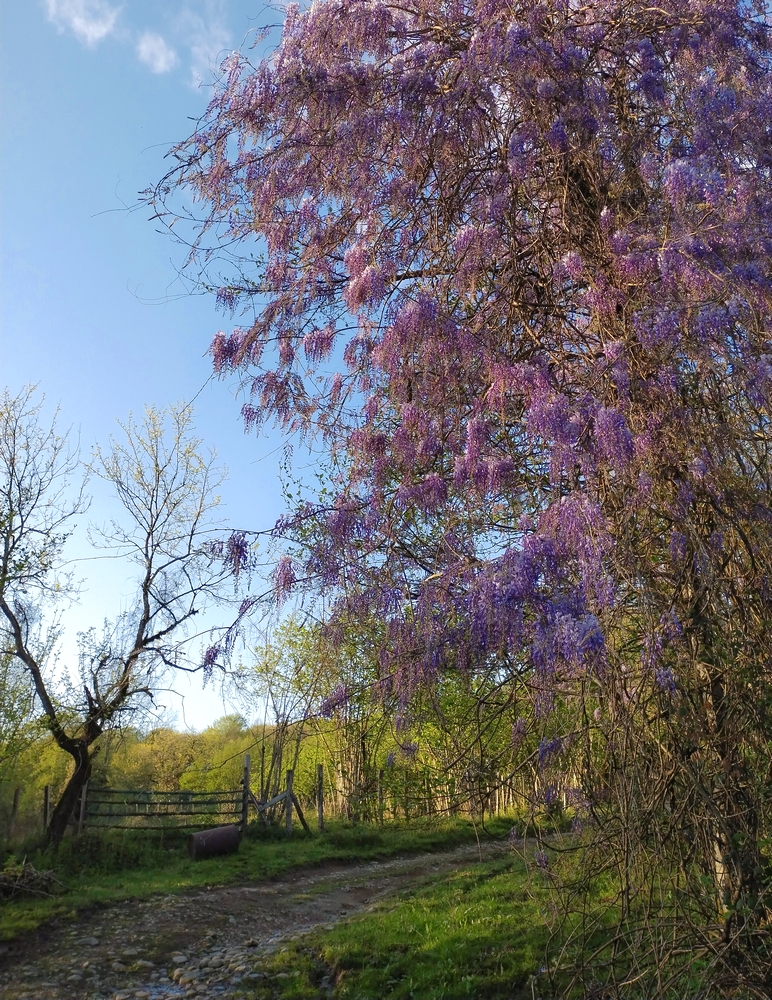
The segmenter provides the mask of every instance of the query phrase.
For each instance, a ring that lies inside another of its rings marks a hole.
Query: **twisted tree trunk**
[[[57,849],[61,842],[78,803],[82,790],[90,777],[94,752],[88,743],[83,739],[69,741],[70,745],[63,747],[75,760],[75,769],[53,811],[45,836],[45,846]]]

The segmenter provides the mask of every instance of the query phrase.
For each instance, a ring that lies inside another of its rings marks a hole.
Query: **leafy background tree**
[[[5,654],[0,661],[0,774],[4,777],[13,770],[19,755],[34,737],[35,728],[33,714],[33,690],[29,679],[12,656]]]

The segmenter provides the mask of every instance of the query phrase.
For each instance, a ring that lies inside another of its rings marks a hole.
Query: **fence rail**
[[[225,825],[240,821],[243,810],[244,791],[240,789],[217,793],[180,791],[170,792],[124,789],[93,788],[86,786],[80,810],[79,830],[88,829],[193,829],[197,827]]]

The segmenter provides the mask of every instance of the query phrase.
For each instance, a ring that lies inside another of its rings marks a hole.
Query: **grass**
[[[549,940],[548,923],[556,916],[554,896],[543,874],[526,872],[522,859],[513,854],[495,861],[477,862],[429,879],[349,920],[312,932],[260,961],[265,978],[243,986],[244,1000],[526,1000],[582,992],[582,984],[569,985],[571,962],[580,958],[579,914],[564,914],[560,937],[567,950],[559,963],[561,981],[550,984],[543,968],[548,947],[555,962],[559,940]],[[38,871],[53,870],[65,891],[51,899],[15,899],[0,906],[0,940],[13,938],[57,917],[68,916],[92,907],[202,887],[243,883],[277,876],[299,866],[361,861],[447,849],[490,836],[505,838],[513,819],[499,816],[483,830],[464,819],[425,819],[382,826],[330,823],[326,833],[310,836],[299,831],[289,841],[280,829],[253,828],[234,855],[194,862],[187,857],[186,838],[179,834],[116,833],[68,839],[54,857],[28,848],[27,859]],[[605,954],[617,912],[618,887],[609,873],[589,885],[587,919],[596,922],[594,933],[584,940],[585,952],[594,950],[593,968],[620,960],[620,976],[628,965],[625,954]],[[692,965],[683,972],[668,996],[696,996],[701,988],[699,970]],[[555,831],[561,820],[544,816],[540,822],[541,833]],[[570,867],[581,859],[563,858],[562,876],[581,875]],[[522,834],[534,832],[519,822]]]
[[[455,871],[410,894],[384,902],[371,911],[328,930],[313,932],[300,942],[265,959],[262,970],[268,977],[243,993],[251,1000],[351,1000],[469,1000],[484,997],[489,1000],[534,1000],[548,985],[539,972],[548,939],[544,919],[548,893],[528,880],[522,862],[513,857]]]
[[[46,921],[93,906],[183,891],[197,887],[241,883],[273,877],[298,866],[389,857],[401,853],[436,851],[475,841],[477,835],[486,836],[468,820],[458,818],[372,826],[330,822],[324,834],[309,836],[298,831],[290,841],[278,830],[252,829],[234,855],[192,862],[187,856],[186,839],[178,834],[138,834],[130,832],[84,836],[66,840],[55,856],[32,850],[17,852],[39,869],[53,869],[66,890],[53,898],[12,900],[0,907],[0,940],[7,940],[33,930]],[[487,830],[494,835],[504,837],[512,821],[503,817],[487,823]]]

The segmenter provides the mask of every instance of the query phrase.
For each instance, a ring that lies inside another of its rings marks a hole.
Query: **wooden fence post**
[[[323,832],[324,828],[324,769],[322,764],[317,764],[317,798],[318,820],[318,828],[319,832]]]
[[[88,787],[88,781],[84,783],[81,791],[80,808],[77,829],[78,836],[82,833],[85,824],[86,816],[87,797]]]
[[[21,793],[22,789],[18,785],[14,790],[12,806],[8,829],[8,838],[9,840],[14,836],[18,811],[19,807]]]
[[[242,782],[243,787],[242,793],[241,830],[242,837],[246,834],[248,822],[248,812],[250,797],[250,769],[251,761],[250,754],[245,754],[244,767]]]
[[[48,828],[50,817],[50,786],[45,784],[43,791],[43,824],[44,832]]]
[[[286,812],[286,833],[289,838],[292,834],[292,821],[293,799],[293,781],[294,773],[292,769],[288,769],[286,773],[286,796],[285,800]]]

